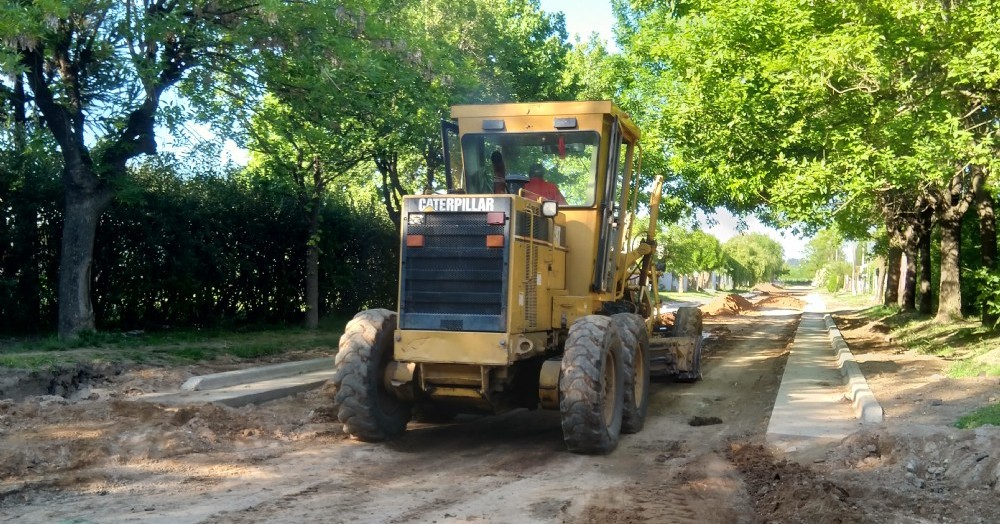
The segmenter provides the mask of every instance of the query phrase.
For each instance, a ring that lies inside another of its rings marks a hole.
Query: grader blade
[[[703,336],[693,336],[654,338],[650,340],[651,360],[651,376],[669,377],[679,381],[694,381],[700,378],[700,361]]]

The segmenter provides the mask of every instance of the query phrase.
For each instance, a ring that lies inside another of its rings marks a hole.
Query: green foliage
[[[847,236],[860,236],[881,219],[878,199],[891,187],[914,193],[949,180],[957,165],[992,163],[996,144],[997,75],[995,70],[1000,42],[995,24],[987,23],[1000,6],[996,0],[930,4],[901,0],[870,2],[808,3],[797,0],[708,0],[690,3],[623,2],[619,5],[619,33],[628,61],[636,68],[635,81],[628,86],[628,97],[643,101],[649,109],[636,113],[659,150],[668,151],[669,170],[677,174],[693,205],[708,209],[721,205],[738,212],[762,211],[769,221],[812,229],[836,223]]]
[[[831,293],[841,290],[844,286],[847,278],[852,274],[852,269],[851,265],[843,261],[832,261],[827,263],[817,271],[815,279],[816,285]]]
[[[663,237],[659,244],[663,246],[663,260],[666,270],[679,274],[692,274],[696,272],[710,272],[721,268],[724,261],[723,251],[720,242],[714,237],[700,230],[689,230],[678,225],[671,225],[666,227]]]
[[[59,194],[60,163],[56,157],[52,141],[36,130],[26,131],[32,135],[20,151],[12,145],[6,150],[3,138],[11,135],[0,132],[0,331],[14,329],[18,331],[44,329],[55,324],[58,275],[58,247],[61,236],[61,214]]]
[[[736,285],[750,287],[758,283],[772,281],[780,275],[784,265],[783,249],[779,243],[761,233],[751,233],[734,237],[725,243],[722,248],[726,258],[726,266]]]
[[[303,255],[308,228],[297,210],[295,194],[276,184],[247,182],[222,173],[180,178],[169,157],[158,157],[137,165],[131,178],[136,183],[127,188],[103,216],[95,250],[95,310],[102,330],[233,325],[300,321],[302,314]],[[320,310],[350,314],[370,306],[392,307],[395,302],[398,240],[392,224],[371,203],[352,202],[332,196],[324,199],[321,211],[325,223],[337,225],[321,241]],[[7,273],[13,284],[0,288],[0,333],[43,332],[51,329],[55,295],[54,283],[42,287],[22,285],[20,272]],[[53,225],[35,251],[19,255],[44,261],[40,273],[55,282],[59,229]],[[39,216],[51,216],[52,224],[59,224],[58,188],[50,185],[36,211]],[[22,308],[41,292],[40,310]],[[102,341],[83,335],[78,343],[101,345]]]
[[[808,269],[810,269],[814,272],[832,262],[843,261],[845,258],[842,247],[844,240],[843,236],[835,227],[820,230],[807,244],[805,252],[806,257],[804,266]]]
[[[954,425],[961,429],[972,429],[986,425],[990,425],[1000,427],[1000,403],[982,407],[968,414],[962,416]]]
[[[996,318],[1000,318],[1000,269],[992,268],[979,268],[973,274],[970,280],[975,282],[978,293],[977,302],[981,307],[984,313],[990,313]],[[996,325],[986,327],[995,329]]]

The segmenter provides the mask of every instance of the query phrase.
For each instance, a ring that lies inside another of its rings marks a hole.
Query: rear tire
[[[639,432],[643,428],[648,409],[648,402],[650,379],[650,365],[649,338],[643,318],[633,313],[621,313],[610,316],[617,326],[623,347],[624,373],[624,391],[622,433],[630,434]]]
[[[411,406],[397,398],[385,388],[382,379],[386,367],[392,358],[393,346],[393,336],[396,325],[396,313],[382,308],[359,312],[347,325],[344,334],[340,339],[339,350],[336,356],[333,382],[336,389],[334,400],[338,419],[343,425],[345,432],[355,439],[367,442],[379,442],[398,435],[404,431],[411,416]]]
[[[592,315],[580,318],[570,327],[562,361],[559,384],[560,394],[560,409],[564,439],[570,451],[578,453],[605,454],[615,449],[621,432],[624,395],[624,367],[622,343],[615,322],[608,317]]]
[[[702,334],[703,330],[702,312],[699,308],[693,307],[680,307],[676,313],[675,320],[674,336],[681,337],[696,337],[695,349],[692,356],[691,369],[684,371],[680,371],[675,378],[679,382],[691,383],[695,382],[701,378],[700,364],[701,364],[701,353],[703,338]]]

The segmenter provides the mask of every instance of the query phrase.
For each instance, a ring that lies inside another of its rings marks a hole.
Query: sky
[[[609,44],[614,44],[613,28],[614,18],[609,0],[540,0],[540,5],[543,10],[550,12],[561,12],[565,14],[566,27],[571,41],[576,41],[576,35],[585,40],[591,33],[596,32]],[[803,257],[807,239],[800,239],[787,230],[781,231],[766,227],[755,217],[745,217],[746,233],[758,232],[766,234],[783,246],[786,259]],[[712,217],[715,224],[711,226],[704,216],[698,216],[703,230],[724,242],[741,233],[737,229],[739,219],[724,209],[718,208]],[[612,45],[608,47],[615,50],[616,46]]]
[[[579,35],[581,40],[585,40],[592,32],[597,32],[606,43],[613,43],[614,39],[612,30],[614,22],[610,1],[606,0],[540,0],[541,9],[550,12],[561,12],[565,14],[566,28],[571,41],[575,41],[575,35]]]

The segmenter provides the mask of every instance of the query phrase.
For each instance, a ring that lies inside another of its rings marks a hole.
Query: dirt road
[[[328,391],[316,391],[261,405],[234,409],[210,405],[173,409],[127,400],[132,396],[177,380],[178,370],[132,370],[108,378],[74,401],[46,396],[0,402],[0,522],[160,522],[164,523],[337,522],[405,523],[409,522],[576,523],[687,522],[723,523],[1000,522],[995,503],[1000,473],[1000,434],[994,427],[964,432],[924,418],[909,420],[907,411],[889,409],[887,423],[800,456],[774,457],[764,443],[764,433],[799,314],[758,315],[752,313],[708,319],[705,327],[713,333],[699,384],[654,384],[646,428],[640,434],[624,436],[616,452],[600,457],[574,455],[564,451],[557,412],[519,412],[496,417],[470,417],[442,426],[413,424],[402,438],[380,446],[349,441],[330,417]],[[894,406],[907,403],[906,390],[892,390]]]
[[[730,319],[724,325],[707,324],[720,336],[709,343],[703,381],[695,384],[654,384],[647,426],[640,434],[623,437],[618,450],[606,457],[589,457],[565,452],[557,412],[516,412],[497,417],[468,418],[443,426],[413,424],[403,438],[379,446],[346,440],[318,407],[328,403],[321,391],[242,410],[208,406],[176,411],[118,400],[64,404],[52,399],[9,405],[5,408],[4,454],[23,467],[7,469],[12,477],[0,502],[0,519],[23,522],[336,522],[633,522],[668,519],[674,522],[752,522],[754,518],[742,475],[730,457],[730,439],[753,442],[763,433],[797,315]]]

